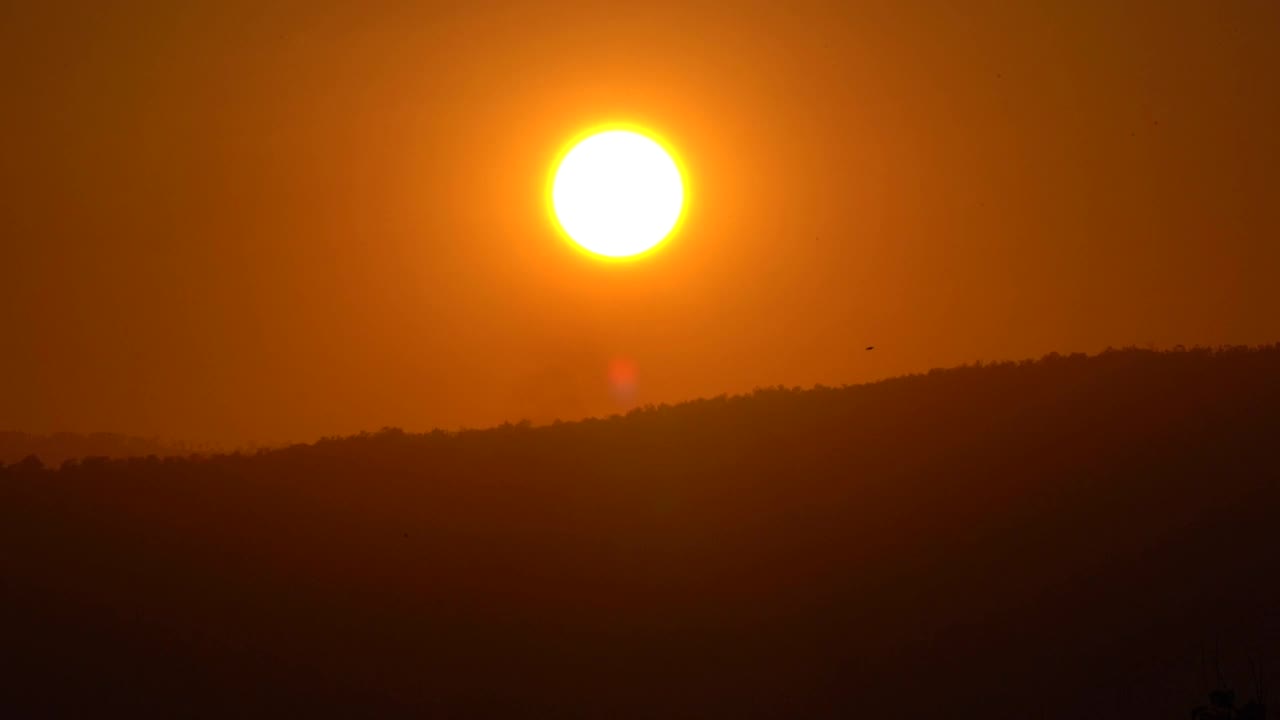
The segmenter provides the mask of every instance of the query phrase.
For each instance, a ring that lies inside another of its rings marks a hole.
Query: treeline
[[[2,706],[29,713],[494,717],[1184,717],[1217,680],[1202,673],[1201,648],[1214,646],[1243,694],[1246,652],[1280,659],[1280,346],[1163,352],[1128,350],[948,369],[866,385],[808,390],[773,388],[573,423],[420,434],[390,430],[252,454],[87,460],[50,468],[18,463],[0,471],[0,613]]]
[[[25,460],[28,467],[38,461],[42,465],[57,466],[67,461],[87,457],[120,458],[153,455],[162,456],[185,455],[192,453],[196,449],[185,444],[105,432],[84,434],[63,432],[42,435],[11,431],[0,431],[0,464],[14,464]]]

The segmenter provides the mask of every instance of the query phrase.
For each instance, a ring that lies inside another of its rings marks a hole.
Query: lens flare
[[[608,366],[607,375],[611,392],[616,402],[623,405],[630,404],[634,398],[637,385],[637,368],[633,361],[624,357],[618,357],[611,360]]]

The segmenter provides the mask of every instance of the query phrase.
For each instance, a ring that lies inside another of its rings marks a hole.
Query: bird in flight
[[[868,345],[865,349],[866,351],[870,351],[875,349],[875,346],[873,345],[869,346]]]

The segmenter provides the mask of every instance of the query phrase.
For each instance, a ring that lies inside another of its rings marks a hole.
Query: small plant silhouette
[[[1254,685],[1254,697],[1241,706],[1236,706],[1237,699],[1235,691],[1229,688],[1223,676],[1219,660],[1215,654],[1214,662],[1217,688],[1209,692],[1209,704],[1198,706],[1191,713],[1192,720],[1266,720],[1267,714],[1264,682],[1261,665],[1249,656],[1250,671]]]

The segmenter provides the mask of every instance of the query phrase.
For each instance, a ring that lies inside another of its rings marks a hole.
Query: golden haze
[[[316,2],[297,7],[225,0],[175,4],[28,3],[2,11],[0,51],[9,89],[0,172],[3,341],[0,428],[124,432],[226,442],[301,440],[389,425],[420,429],[608,413],[622,406],[608,379],[611,362],[635,366],[631,403],[670,401],[768,385],[852,382],[955,363],[1119,346],[1272,342],[1280,336],[1280,242],[1280,84],[1262,81],[1280,69],[1280,6],[1273,2],[1008,3],[524,3],[456,5]],[[546,220],[542,183],[561,142],[581,128],[619,119],[659,129],[696,172],[696,221],[650,262],[604,265],[566,249]]]

